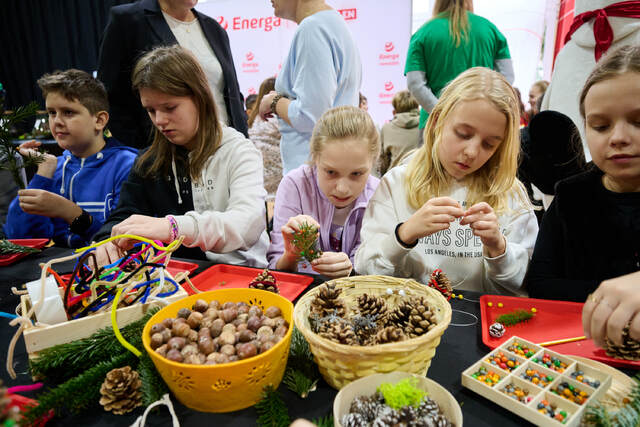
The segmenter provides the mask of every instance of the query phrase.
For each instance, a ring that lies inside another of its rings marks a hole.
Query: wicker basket
[[[400,371],[418,374],[425,376],[441,337],[451,320],[451,308],[449,303],[438,291],[410,279],[404,279],[385,276],[355,276],[355,277],[336,279],[329,282],[337,285],[342,291],[341,297],[350,308],[347,316],[354,314],[353,308],[357,306],[355,299],[365,293],[384,297],[389,307],[395,307],[401,299],[425,297],[434,308],[437,321],[437,326],[424,335],[404,341],[370,346],[353,346],[340,344],[321,337],[312,331],[308,318],[311,303],[320,290],[315,288],[302,297],[294,308],[294,323],[309,343],[311,351],[314,355],[320,371],[327,383],[338,390],[353,380],[373,374]],[[395,293],[389,295],[386,290],[390,288],[396,290],[403,290],[407,296],[403,297]]]

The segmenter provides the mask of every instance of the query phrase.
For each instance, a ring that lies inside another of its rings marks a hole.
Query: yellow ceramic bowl
[[[261,290],[239,288],[241,289],[225,289],[206,292],[184,298],[162,309],[149,320],[143,329],[143,345],[163,379],[177,399],[187,407],[204,412],[230,412],[252,406],[260,400],[263,387],[271,384],[276,389],[281,381],[286,367],[293,325],[293,304],[283,297],[274,293]],[[150,327],[168,318],[175,318],[181,308],[191,308],[198,298],[209,302],[217,299],[222,305],[226,302],[242,302],[260,307],[263,311],[270,306],[276,306],[281,309],[283,318],[289,323],[289,329],[285,337],[269,350],[251,358],[220,365],[195,365],[173,362],[157,354],[150,346]]]

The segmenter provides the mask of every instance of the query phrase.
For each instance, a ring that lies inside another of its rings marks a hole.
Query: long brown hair
[[[248,120],[248,127],[251,128],[256,118],[259,113],[259,107],[262,100],[264,96],[275,89],[275,77],[269,77],[262,82],[259,89],[258,95],[254,104],[254,108],[253,108]]]
[[[146,53],[137,62],[132,73],[132,87],[137,93],[143,88],[152,89],[173,96],[190,96],[198,109],[198,128],[194,137],[196,141],[195,148],[190,152],[188,166],[190,177],[195,181],[199,181],[200,174],[209,158],[216,152],[220,145],[222,131],[218,119],[215,104],[205,75],[196,58],[187,50],[177,45],[166,47],[158,47]],[[176,152],[176,146],[169,141],[158,129],[154,128],[154,135],[151,147],[139,157],[136,167],[144,176],[163,174],[167,173]],[[147,167],[148,161],[152,161],[151,165]]]
[[[433,18],[442,17],[448,18],[449,24],[449,31],[455,42],[455,46],[458,47],[463,39],[466,39],[468,35],[468,28],[469,26],[467,14],[469,0],[436,0],[432,14]]]

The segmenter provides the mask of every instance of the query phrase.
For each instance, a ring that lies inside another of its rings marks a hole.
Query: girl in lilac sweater
[[[271,234],[271,244],[267,255],[270,268],[322,274],[332,278],[348,276],[351,272],[355,253],[360,244],[360,229],[365,209],[380,180],[370,175],[372,168],[376,163],[380,148],[379,137],[375,125],[367,113],[355,107],[336,107],[325,112],[315,126],[310,143],[311,159],[310,164],[301,166],[287,174],[280,183],[276,195],[273,230]],[[299,262],[299,251],[292,242],[293,235],[305,223],[316,226],[319,231],[318,246],[323,252],[322,256],[310,263]]]

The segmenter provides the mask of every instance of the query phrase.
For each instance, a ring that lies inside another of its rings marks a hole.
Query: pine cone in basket
[[[606,354],[611,357],[628,360],[640,360],[640,343],[629,336],[629,324],[627,324],[623,330],[622,339],[623,337],[623,343],[621,346],[617,346],[607,338],[606,342]]]
[[[436,318],[429,305],[428,301],[423,296],[417,299],[410,302],[411,308],[412,306],[407,327],[407,332],[410,337],[415,337],[423,335],[436,326]]]
[[[11,402],[11,398],[7,395],[7,388],[2,385],[2,381],[0,379],[0,425],[7,426],[13,425],[14,426],[18,426],[18,422],[21,418],[19,414],[20,410],[18,406],[10,406]]]
[[[395,342],[402,341],[406,339],[406,337],[402,329],[398,327],[392,326],[387,326],[378,332],[375,338],[375,342],[378,344],[382,344]]]
[[[354,331],[361,345],[374,345],[376,333],[380,330],[382,323],[377,320],[377,316],[372,314],[368,314],[366,315],[358,315],[351,318],[351,323]]]
[[[322,337],[342,344],[351,345],[358,345],[359,343],[358,339],[355,334],[351,325],[345,321],[337,322],[331,323],[327,331],[319,334]]]
[[[270,271],[266,268],[249,284],[249,288],[258,289],[269,291],[274,293],[279,294],[279,289],[276,282],[276,279]]]
[[[380,322],[381,324],[385,322],[388,310],[385,300],[379,296],[371,295],[365,293],[357,297],[357,302],[359,311],[362,316],[374,316],[376,320]]]
[[[140,379],[137,371],[132,370],[130,366],[124,366],[126,367],[114,369],[107,373],[106,378],[100,389],[100,392],[102,396],[99,402],[103,406],[106,411],[111,411],[115,414],[121,415],[130,412],[135,408],[142,405],[142,394],[141,387],[142,383]]]
[[[346,310],[346,306],[340,297],[341,290],[334,285],[336,284],[326,283],[319,288],[318,294],[310,304],[310,312],[319,316],[324,317],[334,312],[337,316],[344,317]]]
[[[387,320],[387,325],[401,327],[405,327],[409,319],[410,314],[412,309],[411,303],[407,300],[401,300],[394,310],[389,313]]]
[[[324,332],[328,332],[330,328],[332,323],[340,323],[345,322],[345,319],[339,316],[334,312],[332,312],[327,315],[323,317],[321,317],[314,313],[312,313],[309,317],[310,324],[314,332],[319,334]]]

